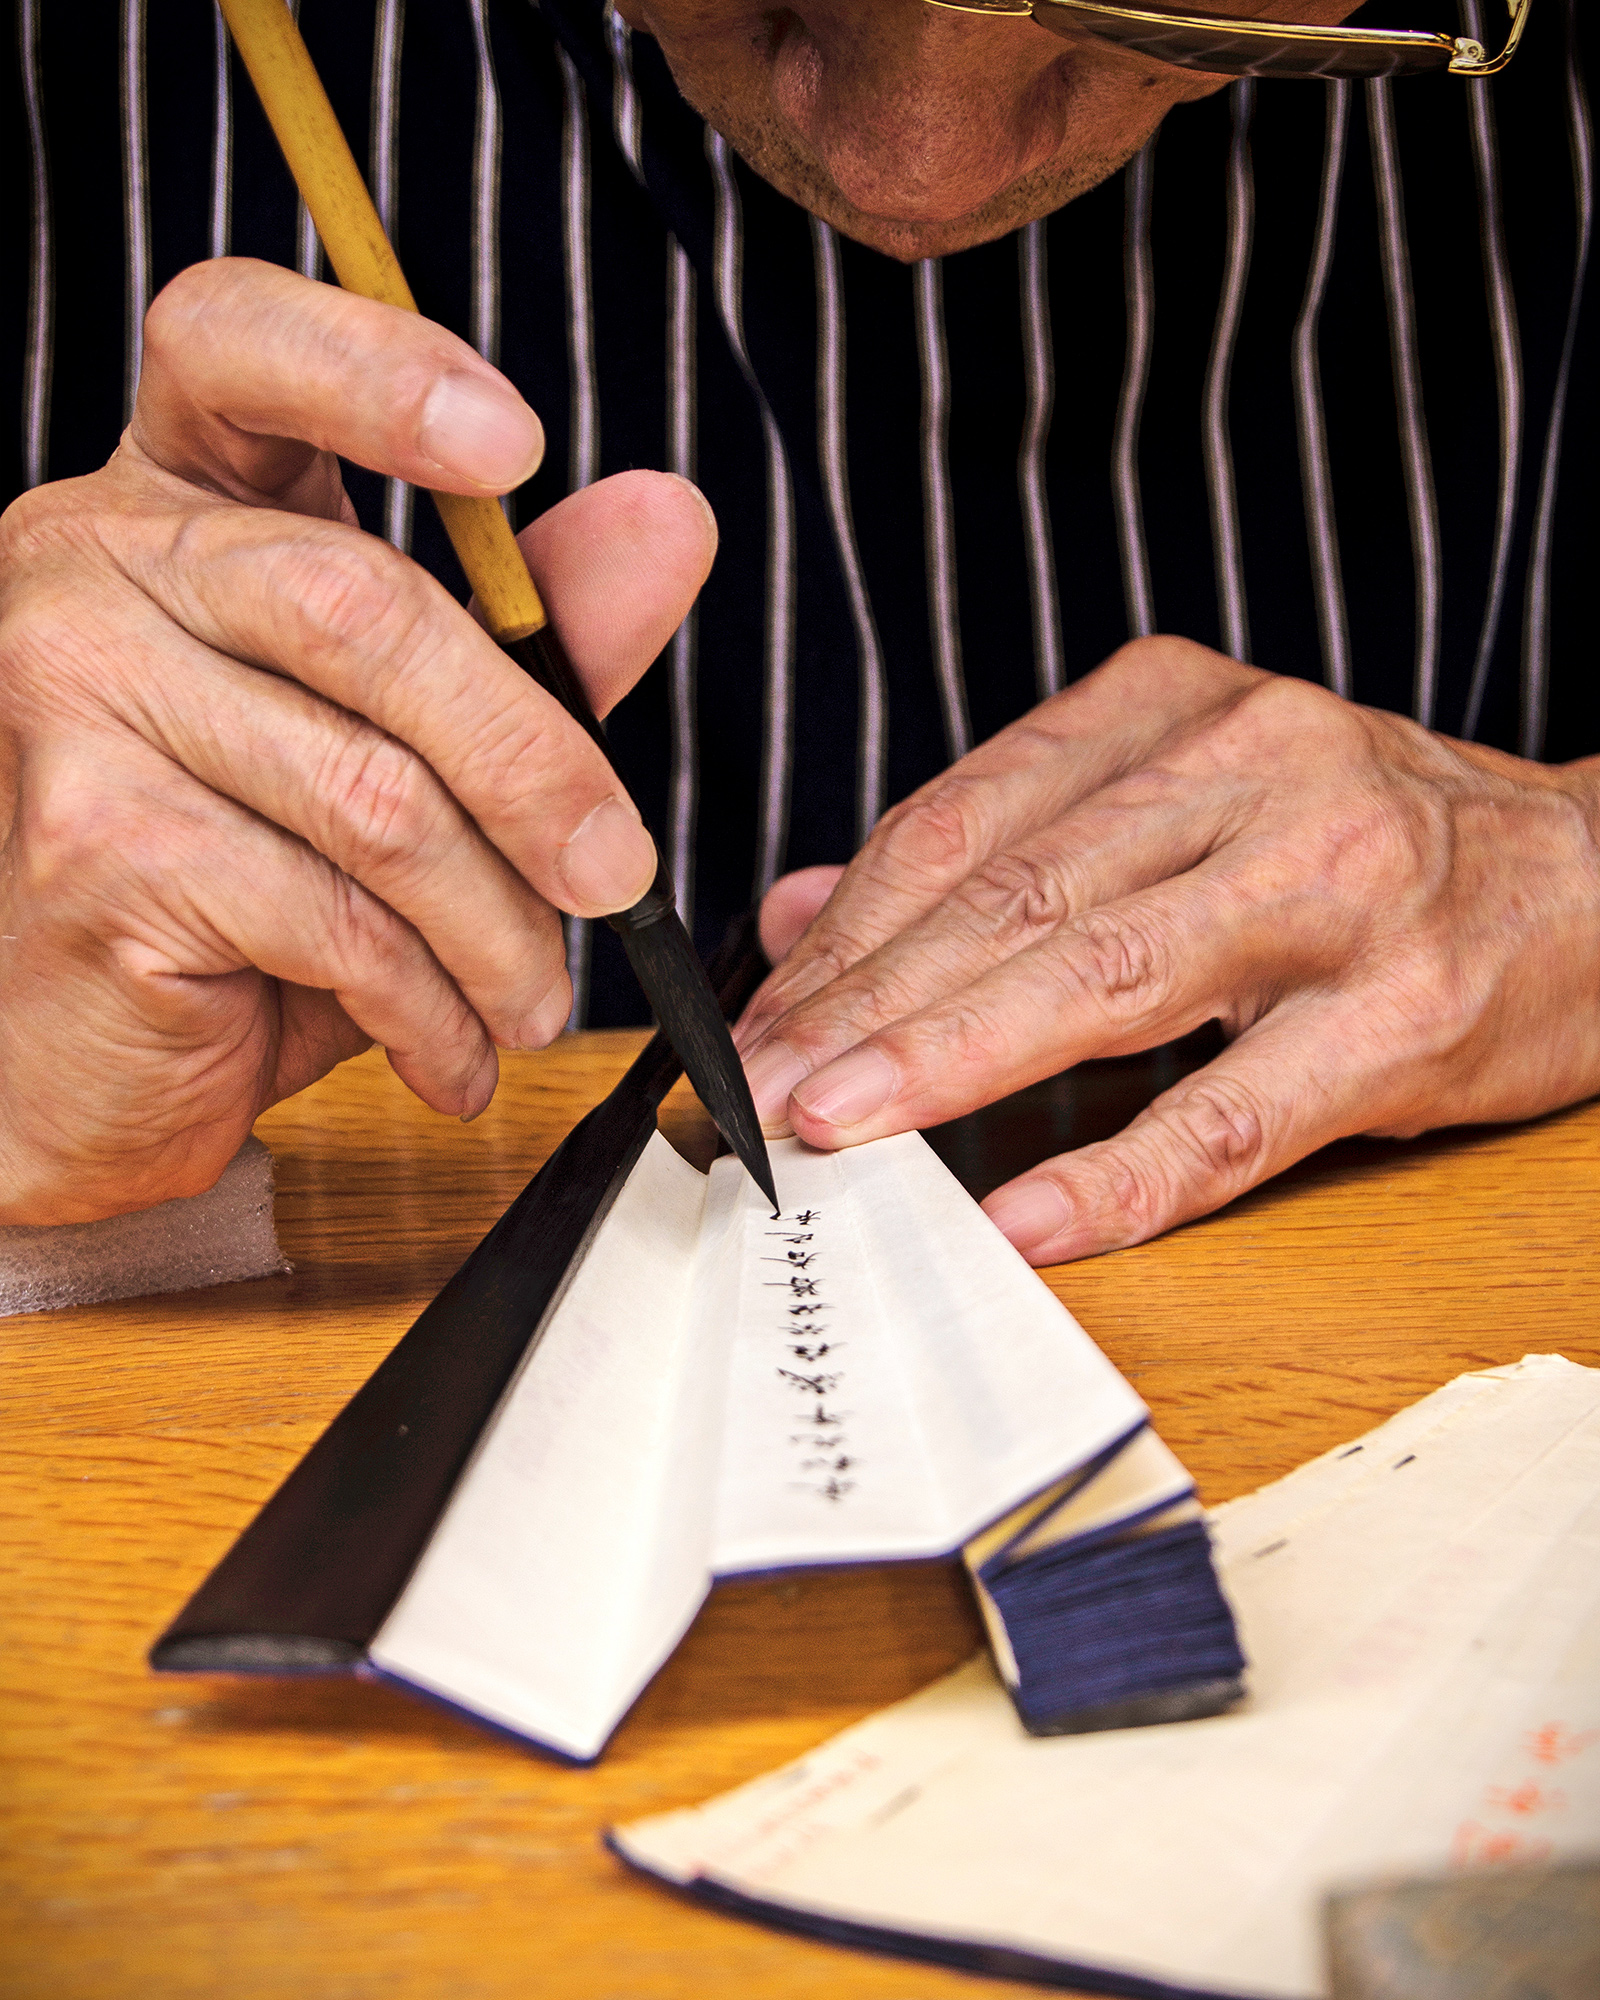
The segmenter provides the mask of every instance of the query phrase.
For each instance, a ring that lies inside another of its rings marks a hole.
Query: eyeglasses
[[[1477,40],[1423,31],[1327,27],[1238,18],[1198,12],[1173,13],[1148,8],[1106,4],[1104,0],[929,0],[929,4],[995,17],[1030,18],[1069,40],[1086,34],[1175,66],[1215,73],[1272,77],[1384,77],[1443,69],[1462,77],[1489,77],[1508,65],[1522,36],[1531,0],[1506,0],[1511,22],[1505,46],[1492,58]]]

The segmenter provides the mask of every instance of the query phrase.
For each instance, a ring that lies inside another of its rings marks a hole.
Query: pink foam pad
[[[264,1143],[249,1137],[211,1189],[199,1195],[171,1200],[150,1209],[90,1223],[53,1226],[0,1226],[0,1316],[200,1287],[289,1271],[274,1232],[272,1158]]]

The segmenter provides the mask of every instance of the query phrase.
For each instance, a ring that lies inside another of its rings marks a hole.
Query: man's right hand
[[[636,901],[654,876],[654,845],[590,739],[422,569],[356,527],[335,454],[430,489],[498,495],[530,476],[543,453],[540,423],[512,387],[464,343],[434,324],[254,261],[224,260],[184,272],[151,307],[136,416],[105,469],[25,495],[0,524],[0,1223],[88,1220],[209,1187],[263,1110],[375,1040],[410,1087],[436,1110],[474,1116],[496,1086],[496,1047],[543,1046],[562,1028],[570,1003],[557,910],[597,917]],[[681,620],[709,569],[717,538],[708,507],[685,481],[633,472],[575,494],[523,533],[523,549],[599,713],[630,689]]]

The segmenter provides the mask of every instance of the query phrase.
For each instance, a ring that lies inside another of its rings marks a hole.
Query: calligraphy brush
[[[671,1044],[657,1032],[613,1091],[576,1126],[265,1505],[151,1650],[151,1665],[160,1672],[332,1673],[356,1667],[404,1587],[472,1451],[523,1357],[538,1340],[580,1259],[656,1127],[657,1108],[681,1070]],[[708,971],[730,1016],[743,1007],[767,971],[751,913],[733,926]]]
[[[357,295],[416,312],[417,306],[286,0],[220,0],[221,10],[340,283]],[[619,935],[639,983],[705,1107],[758,1186],[777,1209],[775,1184],[749,1087],[724,1018],[678,914],[664,864],[644,899],[606,919]],[[553,628],[498,500],[435,492],[432,497],[491,632],[503,649],[581,725],[611,763],[604,734]]]

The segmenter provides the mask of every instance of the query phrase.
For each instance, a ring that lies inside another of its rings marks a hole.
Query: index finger
[[[316,452],[336,453],[372,470],[437,490],[472,494],[505,492],[531,476],[543,457],[540,421],[511,384],[464,341],[431,321],[254,260],[229,258],[193,266],[167,285],[148,311],[138,403],[130,433],[133,444],[162,468],[235,498],[283,498]]]
[[[750,1054],[777,1019],[931,911],[998,852],[1021,842],[1157,752],[1164,740],[1191,727],[1202,715],[1233,705],[1262,675],[1188,641],[1157,636],[1129,644],[1090,675],[1031,711],[889,812],[874,831],[807,932],[757,993],[740,1026],[739,1047]]]
[[[1230,863],[1213,861],[1116,901],[1088,910],[958,990],[870,1035],[793,1086],[788,1102],[792,1127],[807,1143],[829,1149],[939,1124],[1091,1057],[1132,1053],[1177,1038],[1214,1017],[1233,1024],[1252,1021],[1327,972],[1329,946],[1297,924],[1283,897],[1258,895]]]
[[[584,730],[516,665],[438,583],[388,545],[337,523],[265,509],[219,505],[197,512],[187,504],[170,518],[144,517],[121,553],[127,573],[175,622],[211,648],[252,665],[286,673],[341,706],[363,715],[418,753],[499,851],[548,900],[576,914],[597,915],[628,906],[646,891],[657,867],[654,846],[615,772]],[[704,543],[700,504],[679,495],[680,482],[634,474],[652,486],[654,515],[664,535],[673,521]],[[678,599],[699,577],[670,565],[646,592],[657,623],[683,615]],[[593,658],[597,610],[580,590],[564,623],[579,662]],[[611,503],[603,488],[594,488],[568,527],[577,534]],[[630,622],[617,643],[644,650],[653,634]],[[544,547],[561,542],[565,530],[553,513]],[[144,731],[137,712],[124,718]]]

